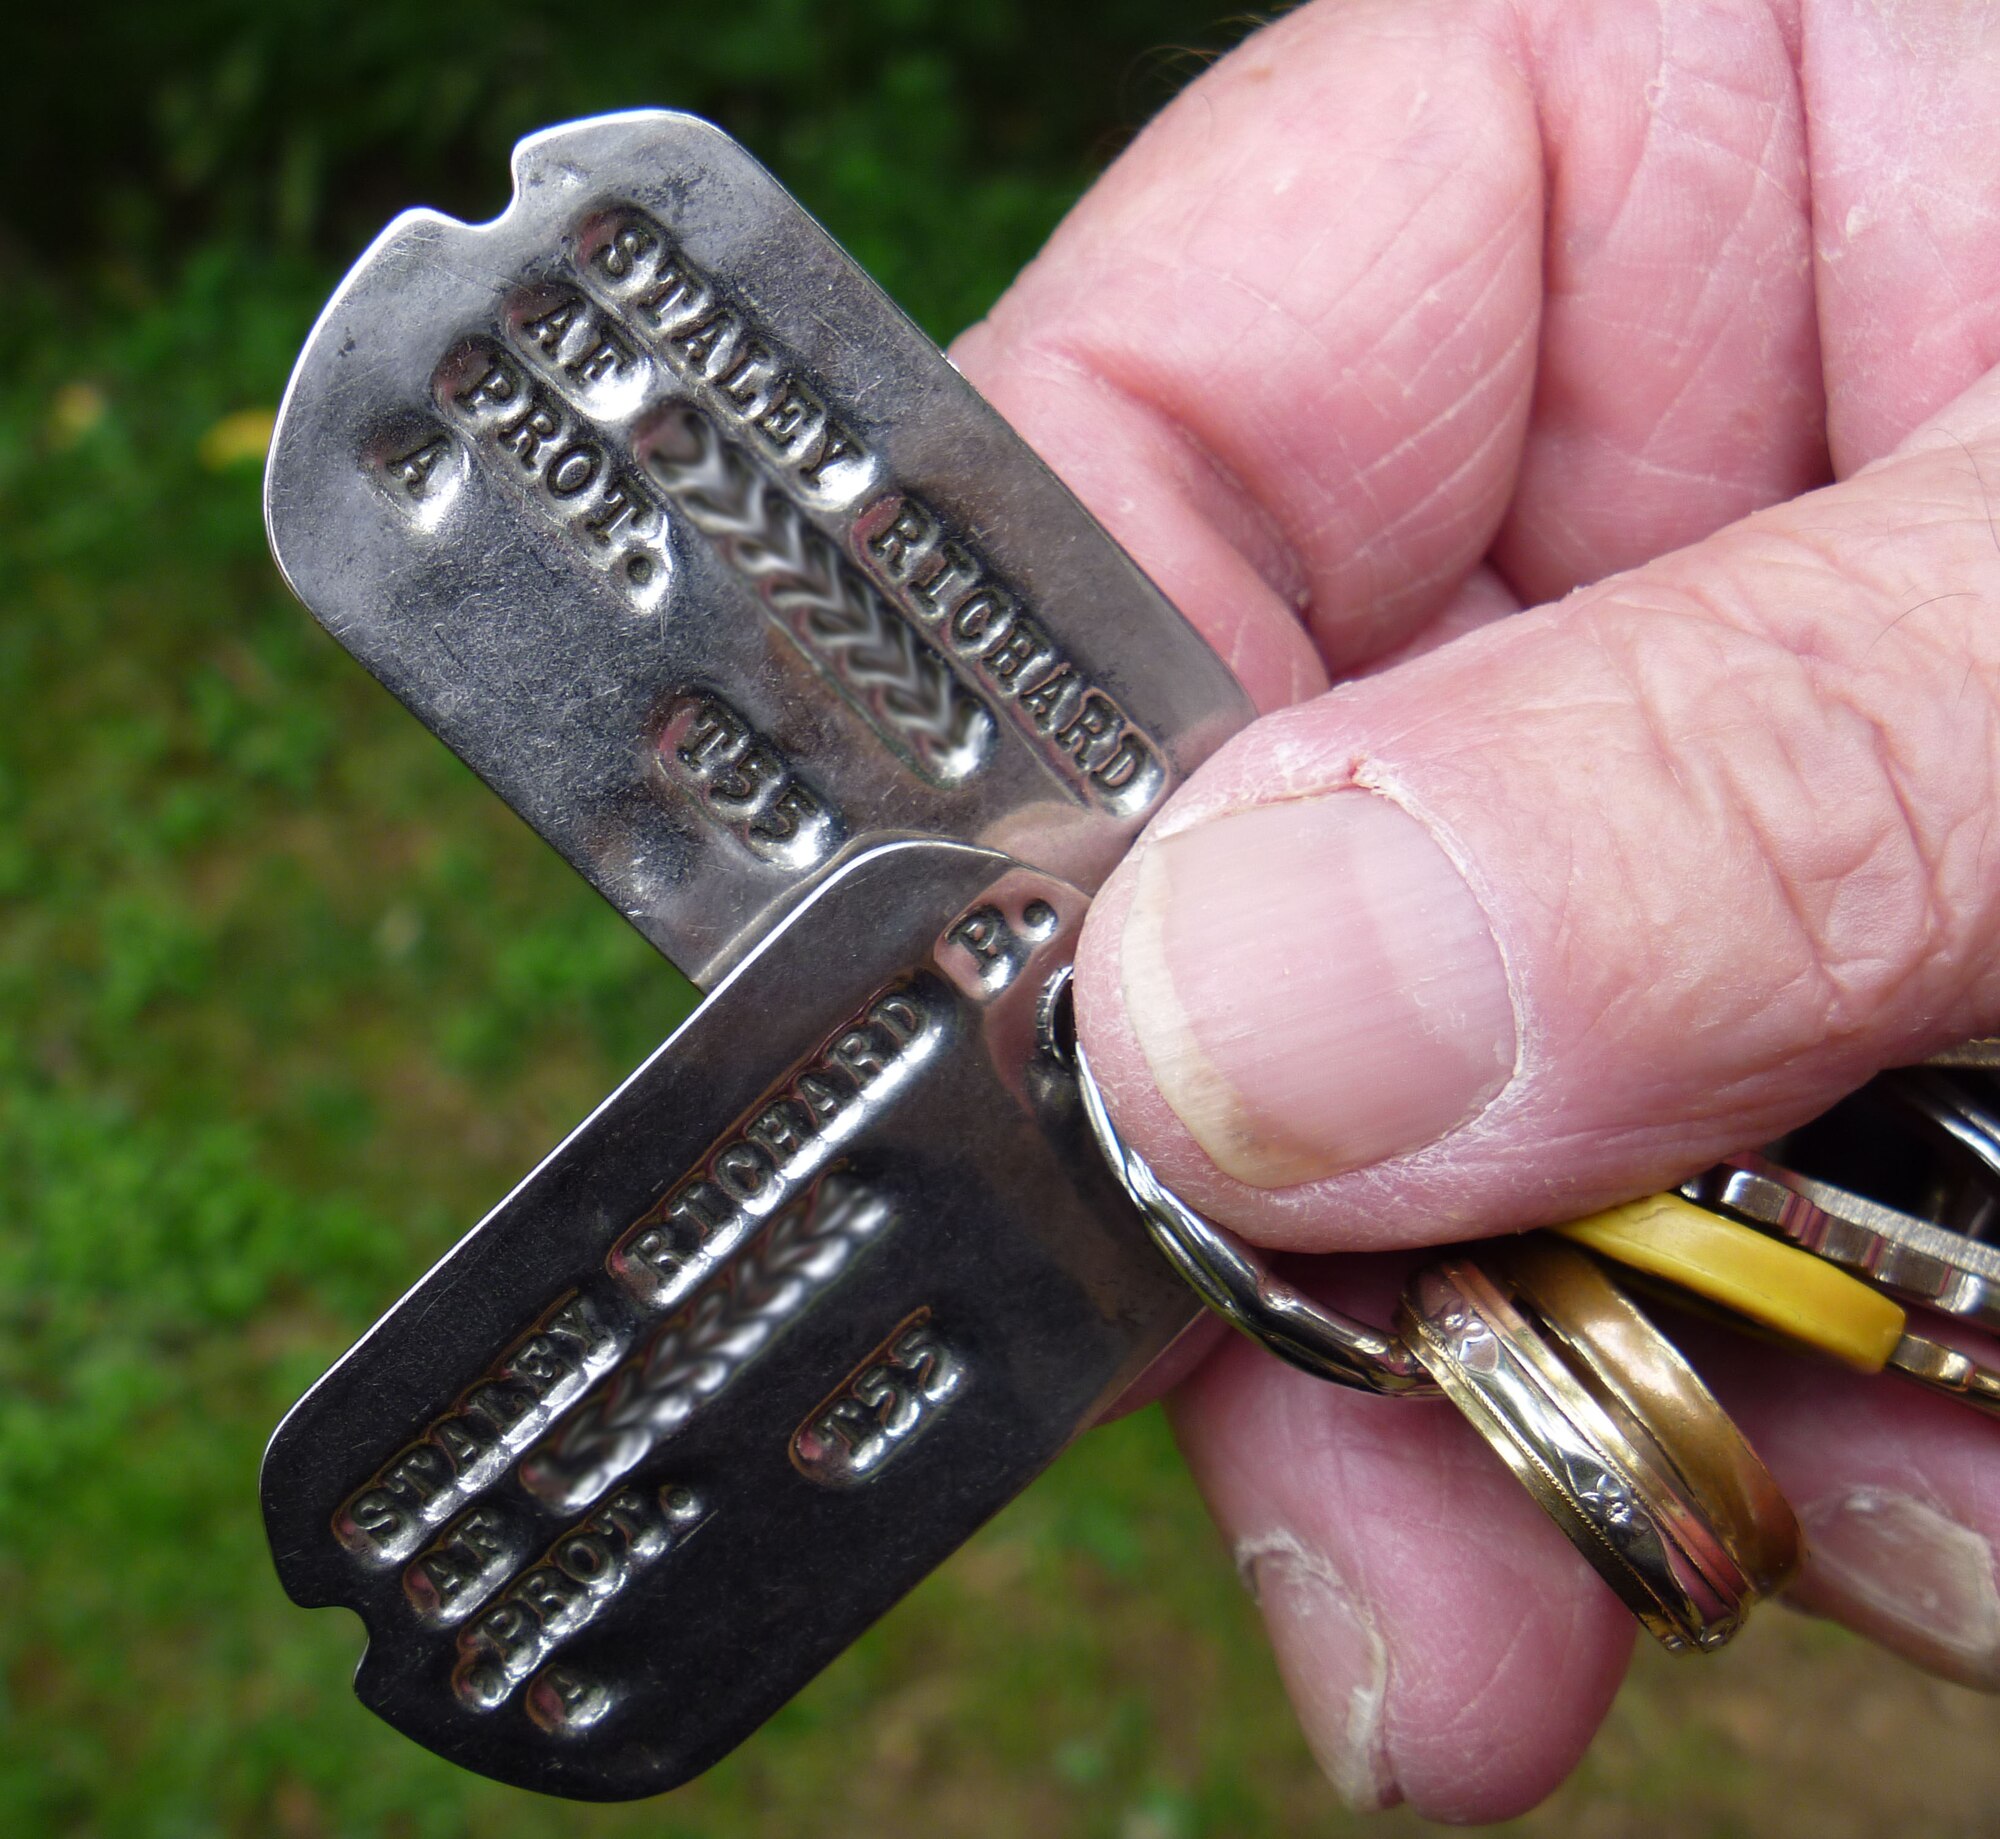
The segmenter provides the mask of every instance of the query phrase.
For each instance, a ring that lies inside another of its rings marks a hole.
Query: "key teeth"
[[[1902,1300],[1966,1319],[1989,1329],[2000,1328],[2000,1248],[1753,1155],[1745,1155],[1710,1170],[1684,1185],[1683,1193],[1700,1204],[1773,1233],[1876,1285]]]

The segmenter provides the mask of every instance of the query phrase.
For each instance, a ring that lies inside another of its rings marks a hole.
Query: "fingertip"
[[[1932,1674],[1987,1692],[2000,1690],[2000,1466],[1993,1461],[1995,1425],[1963,1406],[1885,1377],[1857,1374],[1816,1359],[1739,1340],[1699,1323],[1683,1328],[1701,1371],[1741,1424],[1799,1514],[1808,1547],[1803,1572],[1787,1597],[1793,1606],[1841,1623]],[[1956,1324],[1933,1323],[1925,1331],[1957,1334]]]
[[[1175,1421],[1198,1481],[1258,1602],[1309,1747],[1341,1797],[1358,1810],[1403,1802],[1430,1818],[1459,1822],[1502,1820],[1526,1811],[1556,1788],[1577,1762],[1613,1699],[1632,1650],[1632,1619],[1449,1406],[1363,1397],[1294,1373],[1249,1344],[1225,1345],[1175,1398]]]

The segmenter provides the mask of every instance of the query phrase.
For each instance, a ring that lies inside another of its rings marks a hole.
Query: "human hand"
[[[2000,707],[2000,190],[2000,26],[1979,7],[1459,0],[1323,0],[1258,33],[1181,97],[1111,169],[957,357],[1212,641],[1268,714],[1195,776],[1103,892],[1078,974],[1080,1027],[1125,1135],[1186,1198],[1268,1246],[1314,1252],[1410,1246],[1576,1216],[1781,1132],[1884,1066],[2000,1025]],[[1176,1395],[1182,1445],[1262,1609],[1308,1741],[1351,1802],[1494,1820],[1540,1799],[1572,1765],[1610,1701],[1632,1639],[1625,1612],[1453,1412],[1337,1392],[1231,1339]],[[2000,1477],[1986,1425],[1933,1399],[1748,1347],[1703,1363],[1800,1510],[1815,1550],[1797,1597],[1953,1678],[2000,1685]]]

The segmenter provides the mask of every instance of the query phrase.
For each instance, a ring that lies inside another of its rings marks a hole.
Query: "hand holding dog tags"
[[[1417,1272],[1395,1334],[1333,1313],[1174,1197],[1124,1144],[1061,1022],[1061,990],[1090,894],[1181,779],[1251,714],[1227,669],[970,386],[748,156],[705,123],[653,113],[572,124],[521,143],[508,210],[480,227],[417,212],[392,224],[328,305],[299,364],[275,436],[266,503],[285,573],[321,620],[696,982],[716,987],[701,1008],[321,1381],[280,1426],[264,1465],[264,1508],[281,1577],[299,1602],[354,1607],[370,1633],[357,1690],[399,1730],[496,1779],[589,1799],[647,1795],[688,1779],[735,1745],[1031,1479],[1191,1322],[1200,1298],[1308,1372],[1395,1396],[1450,1395],[1652,1631],[1677,1648],[1718,1646],[1799,1561],[1798,1528],[1768,1475],[1676,1352],[1586,1256],[1549,1242],[1446,1259]],[[1903,1311],[1825,1265],[1756,1239],[1846,1289],[1889,1364],[2000,1410],[2000,1379],[1903,1326]],[[1991,1299],[1991,1277],[1896,1229],[1894,1267],[1935,1297]],[[1759,1221],[1806,1235],[1839,1210],[1805,1189]],[[1743,1264],[1701,1213],[1696,1276]]]

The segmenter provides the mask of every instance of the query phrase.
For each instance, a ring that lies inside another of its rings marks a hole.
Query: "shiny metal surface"
[[[1777,1234],[1870,1281],[1901,1299],[2000,1329],[2000,1248],[1953,1232],[1761,1158],[1745,1157],[1704,1172],[1684,1185],[1682,1192],[1697,1203]]]
[[[310,336],[282,406],[266,481],[269,536],[287,580],[323,623],[685,972],[707,986],[835,867],[887,837],[929,835],[987,844],[1092,890],[1177,781],[1251,715],[1230,673],[1157,590],[937,350],[749,155],[715,128],[685,115],[643,112],[554,127],[519,144],[508,209],[483,226],[414,211],[393,222],[343,283]]]
[[[1889,1356],[1888,1371],[1988,1415],[2000,1416],[2000,1371],[1929,1336],[1907,1332]]]
[[[1195,1299],[1153,1248],[1092,1144],[1074,1078],[1041,1033],[1046,986],[1070,956],[1086,902],[1076,889],[979,849],[922,841],[869,852],[820,889],[611,1097],[389,1313],[287,1416],[262,1473],[267,1524],[283,1583],[300,1603],[350,1605],[369,1630],[357,1687],[365,1702],[416,1740],[500,1780],[585,1799],[642,1796],[687,1780],[743,1738],[1037,1473],[1197,1315]]]
[[[1483,1255],[1498,1260],[1518,1299],[1533,1311],[1535,1327],[1560,1350],[1564,1364],[1657,1468],[1671,1469],[1757,1595],[1773,1594],[1797,1572],[1805,1553],[1802,1529],[1774,1478],[1723,1407],[1674,1345],[1595,1260],[1538,1232]]]
[[[2000,1243],[2000,1087],[1994,1071],[1966,1052],[1920,1066],[1886,1069],[1821,1115],[1762,1150],[1773,1162],[1879,1202],[1955,1234]]]
[[[1449,1258],[1419,1270],[1405,1294],[1397,1324],[1413,1351],[1531,1494],[1646,1628],[1671,1651],[1710,1651],[1734,1635],[1758,1592],[1702,1502],[1672,1465],[1658,1461],[1654,1439],[1637,1439],[1570,1370],[1498,1272],[1473,1258]],[[1588,1337],[1587,1322],[1571,1322],[1570,1335]]]
[[[1895,1069],[1878,1077],[1871,1089],[1922,1122],[1942,1140],[1964,1152],[1988,1181],[2000,1180],[2000,1108],[1972,1080],[1929,1068]]]
[[[2000,1238],[2000,1091],[1990,1070],[1968,1065],[1947,1069],[1932,1067],[1893,1069],[1875,1077],[1859,1096],[1862,1106],[1871,1103],[1887,1115],[1881,1154],[1891,1154],[1898,1136],[1911,1137],[1922,1156],[1926,1181],[1905,1201],[1917,1214],[1952,1232],[1991,1242]],[[1905,1200],[1900,1192],[1884,1198]]]
[[[1922,1064],[1930,1067],[1954,1069],[1975,1069],[2000,1071],[2000,1037],[1984,1037],[1970,1040],[1932,1056]]]
[[[1119,1135],[1080,1043],[1071,1034],[1067,1043],[1086,1118],[1100,1151],[1137,1209],[1157,1247],[1199,1298],[1234,1327],[1287,1362],[1319,1378],[1382,1395],[1404,1397],[1436,1396],[1439,1388],[1401,1339],[1329,1309],[1272,1274],[1248,1247],[1181,1200]]]

